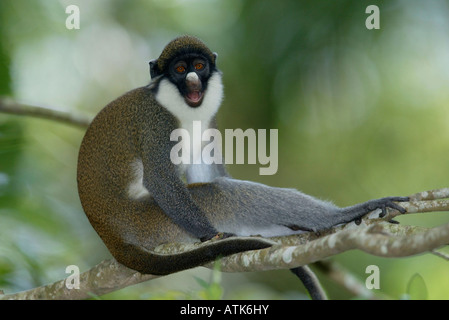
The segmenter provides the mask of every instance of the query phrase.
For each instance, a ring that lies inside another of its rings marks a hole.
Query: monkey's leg
[[[217,178],[213,182],[189,185],[189,189],[194,199],[209,217],[219,231],[228,232],[240,236],[262,235],[266,237],[286,235],[298,230],[313,231],[319,231],[328,229],[336,225],[353,221],[376,209],[382,209],[382,215],[386,214],[386,208],[392,208],[405,213],[405,209],[394,202],[408,201],[408,197],[392,197],[372,200],[349,207],[340,208],[328,202],[317,199],[293,189],[276,188],[257,183],[226,178]],[[308,267],[292,268],[293,273],[299,277],[311,295],[312,299],[327,299],[316,277]]]
[[[408,201],[408,197],[391,197],[368,201],[363,203],[348,207],[340,208],[329,202],[320,200],[293,189],[271,187],[258,183],[227,178],[217,178],[213,182],[199,185],[190,189],[195,202],[209,215],[209,219],[219,231],[233,233],[240,236],[261,235],[266,237],[287,235],[295,231],[320,231],[329,229],[336,225],[350,222],[359,219],[368,213],[377,209],[382,209],[382,214],[386,214],[386,207],[405,212],[405,210],[394,202]]]
[[[327,296],[314,272],[307,266],[300,266],[302,267],[293,268],[289,270],[298,277],[302,282],[310,295],[312,300],[327,300]]]

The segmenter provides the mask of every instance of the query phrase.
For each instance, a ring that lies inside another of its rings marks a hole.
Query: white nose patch
[[[190,82],[191,81],[197,81],[199,80],[198,75],[194,72],[189,72],[186,77],[186,80]]]

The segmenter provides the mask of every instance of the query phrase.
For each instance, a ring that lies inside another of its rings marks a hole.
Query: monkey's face
[[[189,106],[194,108],[199,106],[202,104],[204,96],[211,73],[211,65],[207,58],[200,54],[193,53],[181,56],[180,56],[169,63],[166,75],[171,82],[175,84],[185,101]]]
[[[221,77],[221,73],[216,67],[217,54],[213,52],[200,40],[194,37],[188,36],[181,36],[171,41],[164,49],[161,54],[157,59],[150,61],[150,73],[153,80],[151,87],[158,103],[172,113],[181,123],[181,125],[191,126],[193,121],[199,120],[209,123],[210,119],[215,115],[221,103],[223,96],[223,87]]]

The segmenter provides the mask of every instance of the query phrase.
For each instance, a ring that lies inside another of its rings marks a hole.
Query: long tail
[[[313,301],[314,300],[327,300],[327,296],[322,287],[318,279],[312,270],[307,266],[303,266],[299,267],[290,269],[292,272],[294,274],[301,280],[305,287],[308,291]]]
[[[168,254],[162,254],[150,251],[140,246],[133,244],[123,244],[123,248],[118,252],[126,252],[127,258],[125,264],[121,261],[120,256],[116,256],[117,261],[141,273],[159,275],[165,275],[188,269],[208,263],[218,258],[245,251],[262,249],[273,246],[275,242],[263,238],[255,237],[232,237],[226,239],[207,242],[190,251],[180,253]]]

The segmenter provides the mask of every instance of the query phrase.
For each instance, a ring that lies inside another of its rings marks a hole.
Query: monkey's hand
[[[200,241],[203,242],[210,240],[218,240],[225,239],[231,237],[236,236],[236,235],[232,233],[220,232],[211,236],[207,236],[200,238]]]

